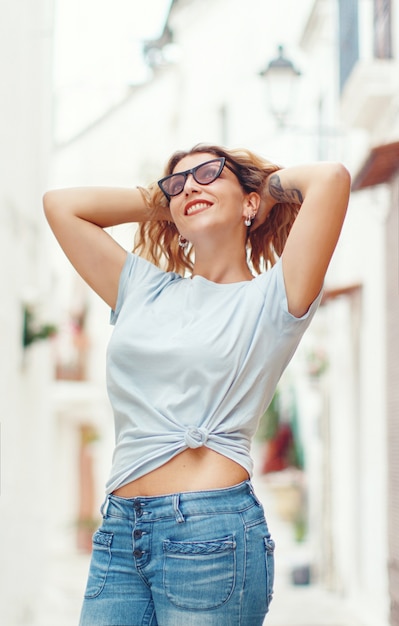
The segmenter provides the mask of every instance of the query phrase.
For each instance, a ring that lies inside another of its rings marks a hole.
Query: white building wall
[[[0,513],[0,622],[9,626],[32,624],[38,601],[37,595],[42,583],[47,560],[46,537],[48,522],[46,515],[51,504],[48,499],[52,458],[50,439],[52,431],[48,401],[47,385],[52,372],[48,343],[39,341],[24,351],[22,345],[22,305],[31,304],[37,306],[38,322],[51,321],[50,285],[42,246],[44,223],[42,218],[41,197],[46,184],[46,169],[51,138],[51,50],[52,4],[50,0],[22,1],[18,2],[2,2],[0,27],[0,71],[2,79],[0,130],[0,284],[2,295],[0,318],[1,349],[0,354],[1,482]]]
[[[387,624],[387,494],[386,490],[387,470],[386,457],[385,373],[384,362],[385,352],[384,269],[384,211],[388,206],[389,198],[385,189],[380,189],[373,199],[365,193],[353,198],[337,255],[336,274],[338,284],[342,281],[361,285],[361,292],[354,297],[339,300],[330,305],[330,335],[332,367],[330,394],[330,421],[332,444],[332,486],[334,542],[338,585],[359,607],[367,607],[364,618],[367,624]]]
[[[327,545],[318,546],[331,551],[330,569],[323,572],[326,582],[349,598],[366,624],[384,626],[388,625],[387,534],[387,464],[385,398],[385,294],[384,290],[385,276],[385,220],[389,205],[389,189],[381,187],[353,195],[340,241],[328,273],[328,286],[332,288],[359,285],[361,290],[350,296],[342,296],[326,305],[324,315],[326,320],[329,363],[327,378],[328,398],[325,411],[328,424],[329,450],[330,516],[325,520]],[[335,156],[345,161],[353,175],[364,160],[369,146],[382,138],[351,122],[356,116],[340,115],[341,104],[331,82],[327,87],[335,98],[337,115],[336,122],[342,133],[341,153]],[[360,34],[360,64],[369,62],[372,57],[372,0],[359,2]],[[312,53],[312,58],[318,60],[323,44],[315,30],[312,41],[310,30],[304,43]],[[332,15],[337,2],[315,2],[315,12],[325,11],[328,5]],[[355,90],[350,101],[345,101],[345,111],[352,101],[355,110],[361,94]],[[360,84],[366,91],[370,86],[367,71]],[[381,132],[386,120],[382,114],[381,124],[374,119]],[[329,65],[324,65],[325,76],[329,75]]]

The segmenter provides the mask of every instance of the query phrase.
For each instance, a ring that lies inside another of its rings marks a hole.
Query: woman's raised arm
[[[297,202],[301,207],[288,237],[282,256],[283,268],[289,310],[296,318],[304,315],[322,287],[325,275],[341,231],[347,208],[350,191],[350,174],[341,163],[320,162],[315,164],[286,168],[271,174],[267,180],[267,205],[271,206],[279,202]]]
[[[79,274],[104,300],[109,306],[114,307],[116,303],[120,273],[126,257],[126,252],[104,229],[118,224],[150,220],[148,205],[139,189],[133,189],[92,187],[94,188],[76,188],[48,191],[43,198],[44,211],[50,226],[66,255]],[[160,214],[157,219],[163,219]]]

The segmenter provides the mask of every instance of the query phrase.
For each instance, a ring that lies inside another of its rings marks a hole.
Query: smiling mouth
[[[197,203],[190,205],[185,211],[185,215],[193,215],[193,214],[201,212],[207,209],[212,205],[211,203],[203,202],[197,202]]]

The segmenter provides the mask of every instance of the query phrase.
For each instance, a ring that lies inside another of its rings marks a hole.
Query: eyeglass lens
[[[167,195],[171,196],[178,195],[184,188],[188,175],[192,174],[195,180],[198,184],[207,185],[214,181],[220,174],[224,165],[225,159],[221,157],[201,164],[189,170],[171,175],[167,177],[159,182],[161,188]]]

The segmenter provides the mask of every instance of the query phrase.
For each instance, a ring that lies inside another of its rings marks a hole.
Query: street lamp
[[[282,45],[278,45],[278,56],[270,61],[264,70],[258,73],[260,76],[266,78],[268,87],[270,108],[279,126],[283,127],[291,109],[294,97],[294,91],[296,80],[302,74],[299,70],[295,68],[293,62],[284,56],[284,49]]]

